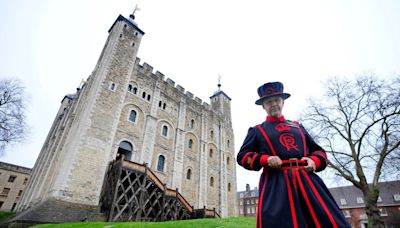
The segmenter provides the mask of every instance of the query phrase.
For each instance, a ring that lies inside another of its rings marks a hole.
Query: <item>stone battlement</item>
[[[135,65],[136,67],[140,67],[146,76],[151,77],[164,82],[172,88],[183,96],[199,105],[204,106],[202,107],[206,110],[212,111],[211,109],[211,105],[208,103],[204,101],[204,103],[199,97],[195,97],[193,93],[189,91],[186,91],[184,87],[180,85],[175,83],[175,81],[170,78],[165,79],[165,75],[162,73],[158,71],[154,72],[154,68],[146,62],[143,62],[143,64],[140,64],[141,59],[137,57],[135,61]]]

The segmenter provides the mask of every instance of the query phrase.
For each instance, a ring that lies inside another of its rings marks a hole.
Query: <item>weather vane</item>
[[[131,15],[130,16],[130,17],[133,21],[135,19],[135,15],[134,15],[136,11],[140,11],[140,7],[139,9],[138,4],[136,4],[134,9]]]
[[[220,92],[221,82],[221,78],[222,78],[220,74],[218,74],[219,78],[218,76],[218,89]]]

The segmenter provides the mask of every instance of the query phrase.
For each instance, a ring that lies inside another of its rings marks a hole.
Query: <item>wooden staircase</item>
[[[200,218],[219,218],[220,216],[216,211],[204,208],[198,209],[194,209],[187,201],[177,189],[173,190],[166,187],[158,178],[147,165],[125,160],[123,158],[119,160],[115,160],[110,163],[107,174],[104,181],[100,203],[101,212],[107,215],[107,221],[113,222],[120,221],[157,221],[180,220]]]

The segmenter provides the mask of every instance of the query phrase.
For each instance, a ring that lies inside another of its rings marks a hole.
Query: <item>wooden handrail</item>
[[[136,162],[125,160],[123,160],[122,166],[126,168],[144,173],[147,171],[147,175],[149,179],[153,181],[154,184],[158,186],[161,190],[165,190],[165,195],[167,196],[174,197],[176,196],[181,203],[185,208],[187,210],[191,213],[193,213],[193,209],[189,202],[185,199],[183,195],[175,190],[165,187],[165,186],[157,176],[148,166],[146,171],[146,165],[144,164],[140,164]]]

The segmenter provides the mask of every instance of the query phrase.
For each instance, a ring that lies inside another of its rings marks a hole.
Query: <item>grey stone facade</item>
[[[164,79],[164,75],[158,71],[154,73],[152,67],[146,63],[141,64],[137,54],[144,33],[132,19],[119,16],[110,29],[108,38],[94,71],[75,94],[65,96],[35,165],[24,195],[17,209],[21,212],[40,204],[53,201],[92,206],[98,206],[104,177],[108,164],[122,153],[130,160],[147,164],[169,188],[178,188],[184,197],[196,208],[216,208],[222,217],[236,216],[236,177],[234,147],[234,137],[231,120],[230,98],[222,91],[212,94],[209,105],[170,79]]]

